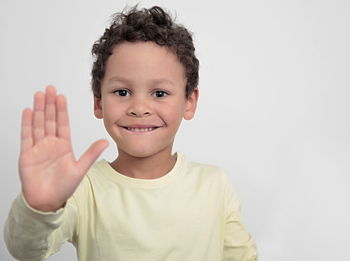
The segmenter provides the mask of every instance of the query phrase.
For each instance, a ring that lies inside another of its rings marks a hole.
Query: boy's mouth
[[[153,127],[143,128],[127,127],[122,127],[130,131],[135,132],[149,132],[154,130],[160,127]]]
[[[120,126],[123,128],[131,132],[150,132],[155,130],[159,128],[161,126],[149,125],[130,125],[128,126]]]

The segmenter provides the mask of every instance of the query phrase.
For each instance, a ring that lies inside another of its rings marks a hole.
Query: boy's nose
[[[129,116],[138,117],[143,117],[151,115],[151,110],[144,99],[140,98],[136,99],[134,99],[134,100],[128,109],[127,113]]]
[[[131,111],[127,114],[134,117],[142,117],[150,115],[151,113],[146,111],[146,112],[141,113],[137,112]]]

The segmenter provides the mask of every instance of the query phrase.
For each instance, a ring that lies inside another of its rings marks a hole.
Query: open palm
[[[67,200],[74,192],[88,170],[108,144],[107,140],[100,140],[91,145],[89,149],[83,154],[79,160],[75,160],[70,139],[70,131],[66,101],[64,95],[57,95],[54,87],[48,86],[45,93],[37,92],[34,97],[34,109],[25,109],[22,115],[21,138],[21,148],[19,160],[19,169],[22,186],[23,195],[30,206],[41,211],[55,211],[64,205]]]

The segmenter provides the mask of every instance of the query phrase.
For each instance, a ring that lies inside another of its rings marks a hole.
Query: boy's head
[[[94,113],[97,118],[103,119],[106,130],[117,144],[119,152],[137,157],[149,157],[163,152],[169,155],[177,131],[182,119],[192,119],[195,113],[198,96],[198,61],[194,54],[194,49],[191,36],[185,28],[174,24],[166,13],[159,7],[138,11],[134,8],[126,14],[118,14],[111,26],[94,46],[93,51],[96,57],[92,72],[93,79],[92,84],[94,95]]]
[[[198,76],[199,62],[195,55],[195,50],[191,35],[186,28],[178,24],[174,23],[170,16],[161,8],[156,6],[148,9],[137,10],[137,5],[127,12],[117,13],[114,17],[113,21],[110,27],[106,29],[101,38],[93,45],[92,52],[95,58],[92,70],[92,88],[94,97],[101,98],[101,84],[105,74],[106,63],[114,48],[121,43],[126,42],[153,42],[161,46],[165,46],[176,55],[178,59],[184,68],[186,80],[186,86],[185,93],[187,98],[198,85]]]

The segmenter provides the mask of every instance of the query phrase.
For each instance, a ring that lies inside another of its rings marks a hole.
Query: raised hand
[[[78,186],[88,170],[102,152],[108,145],[107,140],[100,140],[93,143],[87,151],[83,154],[79,160],[75,159],[72,149],[66,99],[63,95],[56,95],[56,91],[54,87],[48,86],[45,93],[41,92],[37,92],[34,97],[34,109],[25,109],[22,114],[21,135],[21,147],[19,159],[19,170],[23,194],[28,204],[35,209],[42,211],[54,211],[62,207]]]

